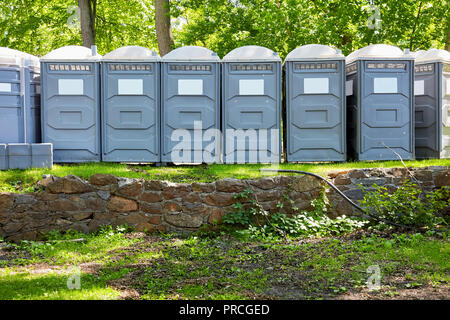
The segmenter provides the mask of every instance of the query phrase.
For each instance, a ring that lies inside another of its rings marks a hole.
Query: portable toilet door
[[[100,134],[100,73],[99,64],[101,56],[97,54],[95,46],[92,50],[82,46],[68,46],[54,50],[41,59],[42,93],[41,97],[42,119],[42,138],[44,142],[53,144],[54,156],[54,162],[60,163],[99,162],[101,157]]]
[[[0,143],[31,143],[40,142],[40,129],[39,90],[40,86],[39,69],[39,58],[19,51],[7,48],[0,48]]]
[[[233,50],[222,59],[222,118],[224,163],[280,163],[281,157],[281,60],[277,53],[267,48],[256,46],[245,46]]]
[[[159,147],[160,143],[160,80],[159,57],[157,53],[146,48],[138,46],[128,46],[114,50],[103,57],[102,70],[102,160],[108,162],[159,163],[160,159]]]
[[[221,161],[220,137],[220,60],[217,54],[206,48],[195,46],[186,46],[174,50],[162,57],[162,73],[161,90],[162,94],[161,113],[161,162],[166,163],[216,163]]]
[[[415,65],[415,82],[414,86],[415,96],[415,145],[416,157],[420,159],[431,158],[450,158],[450,54],[447,50],[431,49],[416,56]]]
[[[413,80],[414,64],[413,57],[407,51],[403,52],[397,47],[389,45],[377,44],[360,49],[349,55],[346,59],[347,124],[347,132],[348,142],[347,147],[352,158],[359,160],[405,160],[414,159],[414,113]]]
[[[340,51],[324,45],[313,44],[299,47],[287,55],[284,66],[285,70],[286,105],[286,162],[346,161],[345,123],[345,58]]]
[[[42,141],[41,132],[41,101],[40,60],[36,56],[25,54],[24,60],[25,64],[26,90],[27,94],[26,105],[27,110],[26,115],[27,115],[26,136],[25,143],[39,143]]]

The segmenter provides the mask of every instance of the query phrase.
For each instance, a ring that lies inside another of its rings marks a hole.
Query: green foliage
[[[450,205],[450,188],[445,187],[426,194],[423,194],[419,186],[407,180],[391,194],[384,186],[373,185],[374,191],[367,192],[364,198],[361,202],[362,207],[368,212],[373,212],[381,218],[400,224],[418,227],[426,227],[433,228],[440,224],[448,224],[440,214],[442,210]]]
[[[329,218],[327,214],[329,203],[324,190],[318,198],[313,200],[311,204],[314,210],[310,211],[306,211],[292,215],[281,212],[270,214],[253,198],[251,190],[245,190],[243,193],[236,195],[237,199],[246,200],[245,205],[239,202],[234,205],[235,210],[225,215],[222,221],[227,226],[235,226],[242,229],[239,234],[256,238],[267,238],[288,237],[293,238],[313,236],[333,236],[340,235],[351,232],[364,226],[367,222],[354,218],[350,218],[343,216],[333,219]],[[283,206],[280,201],[277,207],[282,210]],[[299,211],[295,207],[293,211]]]
[[[369,28],[368,23],[375,11],[366,0],[345,1],[329,0],[171,0],[172,28],[176,45],[201,45],[216,51],[222,57],[234,48],[244,45],[259,45],[268,47],[280,53],[283,58],[292,50],[301,44],[316,43],[330,45],[343,50],[343,54],[348,54],[354,50],[372,43],[387,43],[414,50],[436,47],[442,48],[446,45],[450,24],[450,7],[447,0],[376,0],[372,2],[379,8],[381,24],[378,28]],[[43,55],[54,49],[66,45],[82,45],[79,22],[75,18],[77,0],[9,0],[0,2],[0,32],[5,36],[0,39],[0,46],[10,47],[37,55]],[[153,49],[157,49],[153,0],[103,0],[97,2],[96,35],[100,54],[104,54],[124,45],[140,45]]]
[[[221,57],[236,47],[253,44],[268,47],[280,53],[283,58],[292,50],[301,45],[312,43],[330,45],[342,50],[345,55],[357,49],[373,43],[387,43],[414,50],[430,48],[432,46],[442,48],[446,45],[450,15],[448,1],[434,0],[423,1],[407,0],[376,0],[372,2],[379,10],[379,17],[381,24],[376,28],[369,28],[368,23],[376,12],[367,0],[346,1],[332,0],[240,0],[234,1],[226,0],[201,1],[197,0],[179,0],[171,2],[177,9],[173,14],[183,16],[187,21],[183,28],[176,34],[175,41],[178,45],[196,44],[206,46],[218,52]]]
[[[234,199],[249,201],[254,205],[249,209],[245,209],[243,204],[240,202],[233,204],[234,211],[230,214],[225,215],[222,220],[225,224],[236,225],[247,226],[251,224],[255,215],[258,213],[254,208],[257,203],[254,199],[249,199],[252,194],[252,190],[246,189],[241,193],[234,195]]]
[[[81,31],[76,9],[77,1],[73,0],[56,0],[52,1],[36,0],[9,0],[0,2],[0,33],[6,36],[0,38],[0,46],[8,47],[41,56],[57,48],[67,45],[82,45]],[[148,0],[98,0],[96,23],[96,42],[100,54],[105,54],[119,47],[127,45],[139,45],[153,49],[157,48],[154,20],[154,12],[152,1]]]
[[[89,235],[72,230],[62,232],[55,230],[50,232],[44,236],[45,241],[23,241],[19,244],[9,243],[6,246],[8,250],[27,252],[31,255],[31,259],[27,260],[28,263],[39,260],[45,260],[51,257],[54,259],[56,258],[61,262],[66,262],[74,263],[85,256],[90,258],[101,259],[107,255],[109,251],[114,249],[114,247],[126,244],[131,244],[134,240],[125,239],[124,235],[134,230],[127,225],[113,227],[109,226],[103,226],[95,233]],[[69,240],[83,239],[86,241],[80,242],[73,242]]]

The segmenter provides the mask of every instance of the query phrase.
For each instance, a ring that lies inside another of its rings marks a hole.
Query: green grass
[[[44,274],[33,274],[29,272],[12,273],[2,272],[0,276],[0,299],[3,300],[109,300],[116,299],[120,296],[120,292],[111,288],[107,287],[104,279],[99,279],[91,274],[81,274],[80,279],[81,286],[79,290],[75,289],[69,289],[67,282],[68,278],[73,274],[70,270],[59,272],[51,272]]]
[[[133,298],[143,299],[335,299],[347,294],[362,295],[361,297],[390,298],[416,290],[414,297],[421,292],[425,294],[433,290],[441,290],[441,298],[449,299],[450,267],[450,242],[446,234],[439,238],[420,235],[395,235],[387,237],[362,233],[357,236],[297,241],[236,239],[224,234],[218,237],[208,238],[195,236],[181,237],[173,235],[148,236],[133,233],[127,234],[110,229],[105,229],[96,235],[83,235],[75,233],[58,237],[53,235],[52,239],[69,239],[82,236],[86,238],[86,243],[59,242],[53,241],[42,243],[29,242],[19,246],[13,246],[7,251],[0,249],[1,260],[0,269],[0,299],[118,299],[130,291],[136,292]],[[367,267],[377,265],[381,271],[381,290],[371,293],[367,291],[366,282],[369,276]],[[81,268],[80,289],[69,290],[66,282],[76,266]]]
[[[0,171],[0,192],[30,192],[34,190],[34,185],[41,179],[44,174],[50,174],[58,176],[75,175],[88,180],[95,173],[111,174],[122,177],[133,178],[142,178],[148,180],[166,180],[174,182],[211,182],[219,179],[228,178],[246,179],[262,177],[262,173],[258,169],[270,167],[266,165],[236,165],[179,166],[158,167],[150,166],[135,166],[123,164],[101,163],[86,163],[88,164],[66,165],[55,165],[52,170],[46,169],[12,170],[4,171]],[[337,163],[313,163],[291,164],[281,164],[278,168],[283,169],[302,170],[324,175],[329,172],[339,170],[345,170],[361,168],[373,168],[378,167],[382,168],[401,167],[404,165],[399,161],[385,161],[381,162],[359,162]],[[434,160],[410,161],[404,162],[409,166],[414,167],[437,166],[450,166],[450,159]],[[265,173],[265,175],[275,175],[275,173]]]

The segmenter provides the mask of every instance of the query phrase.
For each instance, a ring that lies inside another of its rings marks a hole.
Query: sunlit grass
[[[0,192],[32,192],[36,182],[42,179],[43,175],[50,174],[57,176],[75,175],[88,180],[95,173],[110,174],[121,177],[132,178],[142,178],[148,180],[165,180],[175,182],[211,182],[218,179],[231,178],[243,179],[258,178],[264,176],[260,171],[261,168],[270,168],[270,165],[252,164],[243,164],[225,165],[219,164],[203,166],[175,166],[159,167],[147,165],[141,166],[132,166],[124,164],[106,163],[88,163],[73,165],[54,165],[53,169],[39,169],[17,170],[0,171]],[[323,175],[332,171],[365,168],[380,168],[403,167],[401,161],[381,161],[377,162],[358,162],[336,163],[320,163],[280,164],[279,169],[286,169],[307,171]],[[406,165],[412,167],[441,166],[450,166],[450,159],[430,159],[432,160],[405,161]],[[276,175],[276,173],[264,173],[264,175]]]
[[[75,274],[72,269],[61,270],[44,273],[18,272],[20,273],[2,272],[0,268],[0,299],[3,300],[107,300],[116,299],[120,296],[120,292],[107,286],[104,279],[100,279],[91,274],[80,273],[80,289],[69,287],[67,283],[71,276]]]

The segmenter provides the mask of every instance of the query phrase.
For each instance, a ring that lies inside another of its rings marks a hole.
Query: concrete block
[[[30,144],[20,143],[15,144],[8,144],[7,149],[8,157],[9,169],[29,169],[31,166],[31,148]]]

